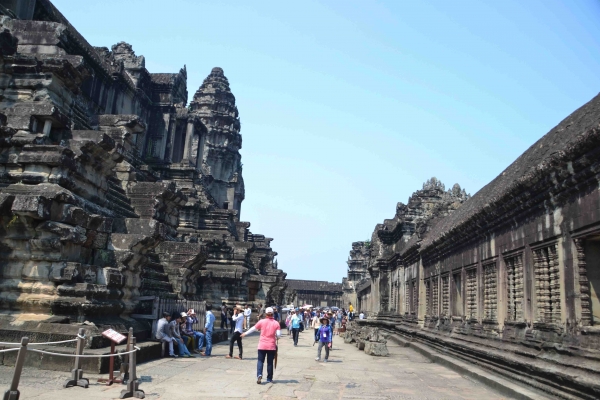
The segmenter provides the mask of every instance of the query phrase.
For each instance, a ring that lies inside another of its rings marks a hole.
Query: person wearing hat
[[[244,321],[243,308],[239,305],[234,308],[233,313],[234,313],[232,319],[235,324],[235,330],[230,340],[230,347],[229,354],[225,358],[231,359],[233,356],[233,350],[234,342],[238,341],[237,342],[239,353],[239,355],[234,358],[241,360],[243,351],[242,341],[241,337],[243,333],[243,323]]]
[[[322,348],[325,347],[325,357],[324,362],[328,362],[329,352],[329,345],[332,339],[332,332],[331,328],[329,324],[329,318],[323,316],[320,321],[322,325],[319,329],[318,333],[319,337],[318,353],[317,354],[316,361],[321,361],[321,356]]]
[[[327,312],[327,318],[329,319],[330,323],[330,328],[332,333],[331,340],[328,345],[329,349],[333,350],[332,341],[333,337],[333,333],[335,325],[335,317],[332,311],[331,310]]]
[[[272,383],[273,377],[273,363],[277,349],[277,340],[281,335],[279,322],[275,321],[273,318],[273,309],[269,306],[265,311],[266,318],[260,320],[250,329],[241,335],[242,338],[255,331],[260,331],[260,337],[258,347],[257,370],[257,384],[261,383],[265,358],[267,359],[267,383]]]
[[[169,323],[170,332],[171,336],[176,343],[178,347],[179,357],[193,357],[189,351],[184,343],[183,339],[181,335],[179,327],[182,321],[181,313],[177,312],[173,312],[171,321]]]

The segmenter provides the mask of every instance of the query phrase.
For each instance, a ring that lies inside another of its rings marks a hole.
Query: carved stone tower
[[[242,139],[240,133],[240,122],[234,96],[231,92],[228,81],[221,68],[215,67],[195,94],[190,106],[191,111],[200,117],[208,132],[198,143],[193,143],[193,154],[198,148],[198,163],[207,179],[207,189],[221,208],[237,210],[238,217],[245,194],[242,172],[241,156],[239,152],[242,146]]]

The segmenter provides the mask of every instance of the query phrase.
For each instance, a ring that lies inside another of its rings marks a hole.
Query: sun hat
[[[267,307],[265,311],[266,314],[273,314],[273,308],[271,307]]]
[[[325,319],[328,323],[329,322],[329,318],[328,318],[324,316],[325,317],[321,317],[319,321],[320,321],[322,324]]]
[[[237,306],[236,304],[235,309],[243,311],[244,309],[242,306],[238,305]]]
[[[181,312],[181,317],[187,317],[188,316],[186,312]]]

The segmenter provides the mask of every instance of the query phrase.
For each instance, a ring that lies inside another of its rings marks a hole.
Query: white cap
[[[273,308],[271,307],[267,307],[265,311],[266,314],[273,314],[274,312]]]

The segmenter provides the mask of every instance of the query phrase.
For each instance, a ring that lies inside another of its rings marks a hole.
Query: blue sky
[[[252,223],[251,230],[275,238],[272,244],[277,253],[280,267],[288,273],[288,278],[341,281],[352,242],[369,238],[376,224],[394,216],[396,202],[404,201],[434,175],[450,187],[457,182],[472,195],[489,182],[546,132],[600,91],[600,2],[593,0],[561,1],[547,0],[403,1],[246,1],[150,0],[104,1],[53,0],[55,4],[93,46],[110,46],[120,41],[130,42],[138,55],[144,55],[149,72],[176,72],[186,63],[190,99],[213,66],[223,67],[236,97],[241,119],[246,199],[242,207],[242,219]]]

